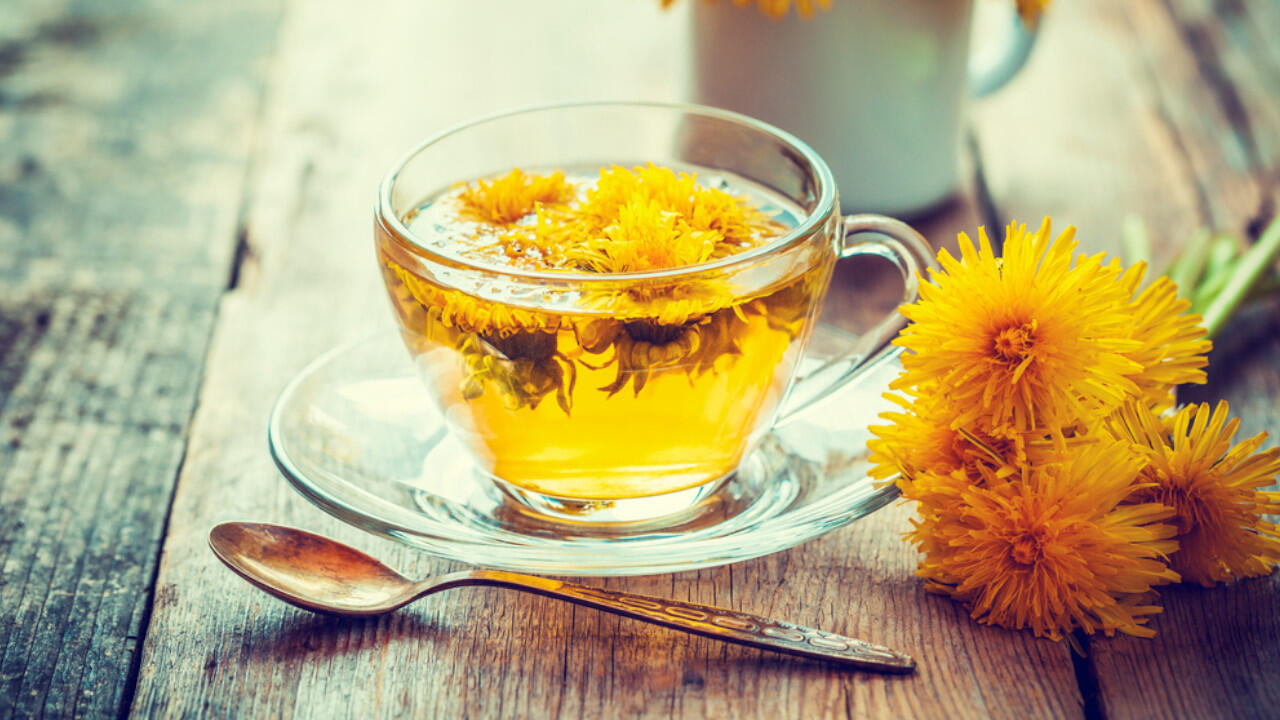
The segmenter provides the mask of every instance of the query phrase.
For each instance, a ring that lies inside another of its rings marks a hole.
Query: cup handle
[[[1039,33],[1039,22],[1029,28],[1022,20],[1016,9],[1015,3],[1006,2],[1011,14],[1012,27],[1002,47],[985,47],[972,51],[968,66],[968,82],[970,94],[976,98],[981,98],[999,89],[1015,76],[1028,60]]]
[[[896,219],[874,214],[854,214],[843,219],[843,236],[839,253],[841,259],[862,255],[870,255],[887,259],[897,267],[902,274],[904,290],[900,305],[913,303],[919,298],[919,282],[924,269],[939,269],[929,243],[912,227]],[[779,414],[779,423],[784,422],[851,381],[891,350],[889,343],[907,323],[907,319],[895,308],[873,328],[861,336],[844,355],[800,377],[794,382]]]

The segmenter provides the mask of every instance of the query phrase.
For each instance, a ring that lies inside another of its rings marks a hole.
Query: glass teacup
[[[785,410],[790,412],[856,376],[856,362],[836,363],[797,380],[797,368],[813,332],[836,259],[869,253],[894,261],[904,273],[906,303],[914,299],[916,273],[932,261],[927,243],[906,224],[871,214],[842,219],[830,170],[810,148],[784,132],[738,114],[706,108],[649,104],[599,103],[540,108],[488,118],[444,133],[414,150],[390,173],[380,190],[374,227],[378,260],[404,340],[454,439],[471,457],[477,469],[535,512],[555,517],[604,522],[670,515],[691,506],[733,474]],[[518,168],[544,171],[650,164],[674,168],[760,200],[788,229],[760,246],[698,265],[645,272],[601,273],[537,270],[496,264],[464,254],[411,222],[439,195],[455,185]],[[894,312],[871,334],[882,339],[897,331],[904,321]]]

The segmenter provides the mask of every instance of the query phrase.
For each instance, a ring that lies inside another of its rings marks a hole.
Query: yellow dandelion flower
[[[991,469],[998,479],[1006,478],[1028,463],[1028,440],[1040,440],[1039,435],[1016,430],[1010,425],[993,426],[977,421],[970,427],[955,427],[958,409],[943,389],[930,387],[911,398],[891,393],[884,396],[902,408],[902,412],[888,412],[879,416],[892,424],[869,427],[876,438],[868,442],[873,477],[885,479],[901,474],[900,487],[907,493],[913,478],[923,472],[939,475],[954,475],[971,483],[981,483],[984,479],[979,467]]]
[[[694,175],[676,172],[669,168],[651,164],[632,168],[613,166],[601,170],[598,181],[588,192],[587,199],[578,210],[583,216],[600,218],[600,225],[606,225],[617,215],[620,208],[633,200],[641,199],[654,201],[666,209],[687,217],[699,188]]]
[[[432,284],[389,259],[385,263],[396,289],[402,288],[417,305],[424,316],[462,332],[483,334],[487,337],[509,337],[527,331],[553,332],[561,326],[561,316],[546,313],[534,312],[495,302],[486,302],[457,291],[447,290]],[[398,303],[398,307],[405,307],[406,303]]]
[[[1179,297],[1177,285],[1163,275],[1146,288],[1137,292],[1147,268],[1144,263],[1136,263],[1121,276],[1120,282],[1132,296],[1129,306],[1132,329],[1131,338],[1141,343],[1140,347],[1124,354],[1143,367],[1142,371],[1133,377],[1145,402],[1150,406],[1165,410],[1173,404],[1173,388],[1180,384],[1207,382],[1203,368],[1209,363],[1206,356],[1213,344],[1208,340],[1199,315],[1186,313],[1191,305],[1190,301]]]
[[[985,480],[976,484],[961,472],[937,473],[927,470],[918,470],[911,473],[909,482],[905,482],[906,473],[899,480],[903,498],[917,503],[915,508],[920,520],[912,520],[916,530],[907,534],[907,538],[913,542],[926,559],[942,557],[948,551],[947,542],[936,530],[942,522],[951,522],[959,518],[959,512],[965,507],[964,494],[978,485],[985,485]],[[1005,481],[998,481],[997,485],[1003,485]]]
[[[540,206],[531,245],[536,246],[542,259],[555,267],[601,273],[639,272],[697,265],[753,247],[781,234],[786,228],[743,197],[738,197],[717,188],[697,184],[697,176],[650,164],[633,168],[613,167],[602,169],[598,179],[581,201],[562,206]],[[607,291],[583,300],[586,305],[621,318],[649,319],[662,326],[680,326],[729,306],[737,300],[735,290],[722,280],[701,278],[696,281],[667,282],[628,287],[626,292]]]
[[[474,240],[476,250],[498,250],[506,263],[521,268],[573,270],[602,273],[616,273],[685,267],[720,258],[757,246],[785,232],[786,228],[746,197],[739,197],[714,187],[699,185],[696,176],[651,164],[631,169],[616,166],[602,169],[596,182],[579,198],[580,189],[560,172],[547,175],[529,175],[517,169],[495,180],[480,180],[462,187],[455,196],[461,217],[482,223]]]
[[[483,394],[487,386],[492,386],[509,408],[537,407],[543,398],[554,393],[561,408],[568,414],[577,373],[575,364],[558,348],[558,329],[569,322],[557,315],[531,312],[499,303],[481,301],[459,292],[438,287],[415,275],[392,260],[384,257],[385,274],[395,309],[401,318],[404,327],[414,333],[410,343],[420,353],[442,345],[458,351],[465,374],[458,389],[464,399],[473,399]]]
[[[741,7],[757,4],[761,13],[775,19],[780,19],[786,16],[792,4],[792,0],[733,0],[734,4]],[[815,8],[826,10],[830,8],[831,0],[794,0],[797,10],[801,16],[807,19],[813,17]],[[664,8],[672,5],[677,0],[661,0]]]
[[[696,175],[676,172],[668,168],[650,164],[630,169],[616,166],[602,170],[596,184],[588,192],[585,200],[557,218],[562,224],[559,235],[552,238],[552,242],[565,243],[565,234],[582,242],[605,236],[610,228],[618,224],[627,208],[633,213],[642,206],[646,213],[673,213],[677,223],[689,233],[699,233],[700,239],[711,242],[711,251],[701,261],[726,256],[760,244],[782,233],[786,229],[767,213],[754,206],[748,198],[735,196],[717,188],[698,184]],[[597,271],[619,271],[607,266],[583,268]]]
[[[1155,633],[1144,622],[1160,609],[1144,602],[1153,587],[1180,579],[1163,561],[1177,549],[1174,526],[1159,523],[1173,514],[1172,509],[1156,503],[1122,505],[1143,462],[1123,442],[1085,445],[1061,463],[1024,468],[1016,481],[1000,482],[991,473],[985,487],[964,484],[953,488],[957,498],[943,510],[922,516],[909,536],[925,554],[917,574],[925,578],[929,589],[963,601],[978,622],[1016,629],[1030,628],[1036,635],[1058,639],[1071,630],[1151,636]]]
[[[1032,25],[1037,21],[1039,17],[1048,7],[1053,0],[1016,0],[1017,8],[1024,23]]]
[[[1263,516],[1280,513],[1280,493],[1261,490],[1275,483],[1280,470],[1280,447],[1258,451],[1267,438],[1265,432],[1232,446],[1239,419],[1227,420],[1229,409],[1225,400],[1211,413],[1208,404],[1184,407],[1168,421],[1163,421],[1142,405],[1131,403],[1114,415],[1109,424],[1116,436],[1133,443],[1147,459],[1140,479],[1148,484],[1133,492],[1133,502],[1159,502],[1174,508],[1180,548],[1172,557],[1172,565],[1186,580],[1206,585],[1269,574],[1280,561],[1280,528]]]
[[[535,408],[552,393],[565,413],[570,413],[579,364],[599,370],[612,365],[618,370],[614,380],[600,389],[612,395],[631,385],[637,395],[654,376],[681,373],[693,378],[716,370],[718,360],[742,354],[739,344],[751,315],[763,315],[770,326],[798,333],[811,302],[793,308],[793,300],[812,297],[771,289],[769,299],[747,297],[725,277],[707,272],[694,278],[599,283],[576,296],[581,311],[571,314],[532,311],[485,296],[464,293],[401,265],[388,247],[381,248],[384,273],[394,306],[419,353],[443,346],[458,350],[462,374],[459,390],[465,400],[495,392],[509,408]],[[764,243],[787,229],[746,198],[698,183],[696,176],[651,165],[632,169],[604,168],[595,184],[557,172],[540,176],[515,169],[504,176],[462,184],[414,213],[429,212],[434,223],[456,228],[448,237],[456,254],[519,269],[627,273],[695,266]]]
[[[609,339],[615,355],[601,366],[616,365],[617,373],[615,381],[600,389],[612,395],[630,385],[637,396],[649,380],[668,373],[687,374],[691,380],[710,370],[716,360],[722,357],[742,354],[735,339],[738,334],[730,326],[737,319],[733,312],[725,311],[680,325],[663,325],[646,321],[634,321],[616,324],[613,336]]]
[[[793,3],[792,0],[731,0],[735,6],[744,7],[755,4],[761,13],[776,20],[780,20],[787,15]],[[1033,24],[1050,4],[1052,0],[1016,0],[1017,9],[1024,22],[1028,24]],[[815,9],[830,10],[832,0],[794,0],[797,11],[802,18],[811,19],[815,14]],[[661,0],[662,7],[667,8],[674,4],[677,0]],[[702,0],[706,2],[713,2],[716,0]]]
[[[721,236],[713,232],[693,230],[678,212],[668,210],[654,200],[634,198],[617,208],[617,216],[613,223],[604,228],[602,237],[589,240],[582,245],[567,251],[566,256],[581,267],[598,272],[628,272],[664,269],[699,264],[708,260]]]
[[[573,195],[573,187],[567,183],[563,172],[558,171],[549,175],[539,175],[527,174],[517,168],[512,170],[505,176],[491,180],[478,180],[467,185],[459,195],[464,215],[483,222],[499,225],[511,224],[535,212],[540,204],[563,204]]]
[[[921,283],[919,302],[901,309],[912,322],[894,342],[909,351],[903,355],[904,372],[891,387],[910,392],[912,387],[945,387],[959,410],[956,422],[963,426],[986,414],[995,426],[1010,424],[1019,429],[1057,426],[1116,407],[1139,389],[1131,377],[1144,369],[1124,354],[1140,350],[1140,343],[1129,338],[1131,320],[1123,287],[1117,283],[1118,264],[1102,265],[1102,254],[1072,259],[1074,228],[1069,228],[1051,243],[1048,218],[1036,234],[1029,234],[1024,226],[1011,224],[1006,233],[1003,258],[996,257],[984,230],[977,248],[965,234],[960,235],[961,258],[957,260],[944,249],[939,255],[942,272],[931,272],[930,282]]]

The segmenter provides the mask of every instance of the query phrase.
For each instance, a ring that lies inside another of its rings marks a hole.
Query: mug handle
[[[919,298],[919,282],[924,269],[939,270],[932,248],[923,236],[904,222],[877,214],[856,214],[844,218],[839,258],[843,259],[861,255],[870,255],[890,260],[902,274],[904,290],[900,305],[913,303]],[[889,343],[907,323],[907,319],[895,307],[875,327],[860,336],[850,349],[840,357],[796,379],[789,392],[779,414],[777,423],[784,422],[853,380],[891,351]]]
[[[1012,17],[1012,28],[1003,47],[985,47],[972,52],[968,66],[968,82],[970,94],[976,98],[981,98],[999,89],[1015,76],[1027,61],[1038,36],[1039,22],[1029,28],[1022,20],[1013,2],[1006,2]]]

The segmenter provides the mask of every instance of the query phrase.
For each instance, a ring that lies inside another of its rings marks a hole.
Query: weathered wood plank
[[[1207,215],[1205,222],[1212,227],[1236,231],[1248,238],[1256,237],[1276,213],[1277,173],[1280,169],[1280,104],[1275,101],[1280,88],[1280,62],[1273,56],[1274,33],[1280,25],[1272,2],[1213,3],[1202,0],[1146,0],[1126,6],[1135,37],[1151,70],[1152,84],[1157,91],[1162,115],[1178,138],[1178,144],[1194,173]],[[1272,14],[1250,21],[1247,7],[1269,8]]]
[[[175,500],[133,712],[141,716],[194,714],[347,717],[436,714],[493,717],[528,716],[792,716],[1027,717],[1079,715],[1081,706],[1065,646],[975,625],[951,602],[926,595],[914,577],[915,555],[901,540],[907,509],[885,511],[803,548],[731,567],[673,575],[600,581],[609,587],[727,605],[869,637],[921,653],[922,672],[906,679],[845,672],[685,636],[546,600],[482,589],[446,593],[390,617],[362,622],[327,620],[306,615],[253,590],[224,570],[206,547],[207,531],[219,520],[254,519],[306,526],[360,546],[414,576],[444,572],[455,567],[340,525],[296,496],[277,475],[262,447],[269,404],[290,376],[321,350],[390,323],[371,256],[368,209],[374,186],[403,148],[450,123],[510,106],[592,96],[679,99],[681,15],[658,15],[653,3],[504,3],[500,12],[478,4],[434,4],[385,0],[356,8],[340,2],[300,3],[286,20],[252,187],[247,239],[250,251],[237,288],[223,299],[199,411]],[[928,223],[930,236],[947,238],[978,223],[972,200],[963,200]],[[843,269],[840,297],[851,302],[860,283],[879,283],[862,268]],[[535,24],[569,33],[529,50],[527,28]],[[861,314],[849,306],[835,312],[855,324]],[[333,87],[360,102],[333,103]],[[422,28],[449,28],[422,43]],[[374,46],[363,40],[375,25],[382,34]]]
[[[211,299],[167,294],[59,292],[57,297],[23,297],[23,305],[47,300],[48,328],[26,357],[25,372],[8,397],[0,426],[5,442],[0,451],[2,477],[4,581],[0,599],[6,617],[3,630],[5,696],[21,715],[113,714],[117,712],[143,620],[162,527],[201,365],[198,354],[207,342],[213,307]]]
[[[121,2],[109,7],[14,1],[0,15],[0,507],[0,716],[116,716],[127,703],[130,678],[145,624],[161,536],[216,309],[233,253],[237,215],[258,96],[257,62],[271,45],[274,10],[248,2],[223,5],[216,15],[183,3]]]
[[[1077,224],[1083,250],[1118,252],[1126,216],[1142,217],[1151,229],[1158,258],[1165,259],[1195,235],[1195,230],[1209,220],[1194,172],[1160,106],[1124,8],[1129,4],[1100,0],[1075,0],[1056,4],[1045,17],[1040,41],[1024,71],[1004,90],[973,105],[972,112],[981,160],[1000,219],[1035,226],[1046,216],[1053,216],[1058,227]]]

